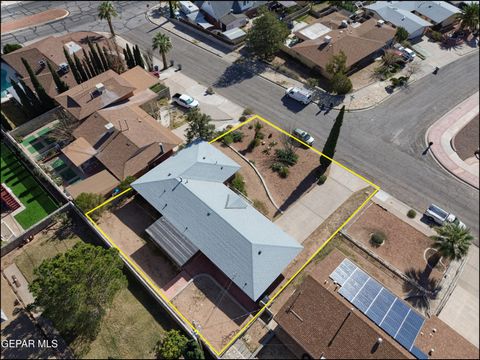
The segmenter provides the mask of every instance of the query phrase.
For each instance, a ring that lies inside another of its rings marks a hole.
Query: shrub
[[[230,134],[232,135],[233,142],[240,142],[242,141],[244,136],[243,132],[239,131],[234,131]]]
[[[268,147],[263,150],[262,151],[263,154],[269,155],[271,151],[272,150]]]
[[[84,213],[98,206],[104,202],[104,200],[102,196],[98,194],[92,193],[82,193],[75,199],[75,203],[80,210]],[[90,217],[94,220],[98,220],[101,214],[106,208],[106,206],[102,206],[102,207],[91,213],[90,212]]]
[[[257,138],[254,138],[249,144],[247,148],[248,153],[249,152],[253,151],[253,149],[259,145],[261,140]]]
[[[430,33],[430,37],[433,41],[437,42],[441,42],[443,39],[443,34],[437,31],[431,31]]]
[[[261,140],[263,140],[265,136],[265,134],[263,132],[259,131],[255,133],[255,138]]]
[[[379,246],[383,244],[386,239],[386,235],[383,232],[379,231],[375,231],[371,236],[371,241],[374,246]]]
[[[411,209],[407,212],[407,215],[408,217],[413,219],[414,218],[415,218],[417,213],[416,212],[415,210]]]
[[[270,167],[272,170],[272,171],[276,172],[280,171],[280,169],[284,166],[283,164],[278,162],[274,162]]]
[[[249,124],[248,129],[253,129],[253,125],[251,124]]]
[[[237,173],[236,173],[234,178],[231,183],[233,188],[242,193],[246,196],[247,195],[245,182],[243,177],[241,174]]]
[[[240,115],[239,121],[242,122],[246,121],[247,120],[247,116],[243,115],[241,117]]]
[[[3,49],[3,53],[6,54],[7,54],[14,51],[19,49],[22,48],[22,45],[18,44],[14,44],[8,43],[4,45]]]
[[[131,183],[137,179],[133,176],[128,176],[122,181],[121,181],[118,187],[120,191],[123,191],[129,188],[130,188]]]
[[[351,91],[353,86],[350,79],[346,75],[342,73],[339,73],[334,75],[331,81],[332,88],[333,92],[337,93],[338,95],[342,95],[346,94]]]
[[[281,166],[283,167],[279,170],[278,174],[279,172],[279,174],[282,178],[286,178],[289,174],[289,168],[286,166]]]
[[[327,176],[325,175],[321,175],[318,180],[318,184],[321,185],[325,183],[327,179]]]
[[[307,87],[312,88],[312,89],[318,86],[319,86],[319,80],[315,78],[308,78],[306,82]]]
[[[279,143],[275,141],[273,141],[268,144],[269,147],[273,147],[277,145]]]
[[[288,166],[292,166],[296,164],[298,160],[298,156],[293,150],[288,148],[283,148],[285,149],[276,149],[275,153],[277,161],[278,161]]]
[[[224,135],[222,138],[222,143],[226,145],[230,145],[233,141],[233,137],[232,133],[231,133]]]
[[[257,121],[255,123],[255,132],[259,132],[263,127],[263,124],[261,122]]]
[[[266,216],[268,214],[268,210],[264,202],[261,201],[257,199],[254,199],[253,204],[254,207],[260,212],[264,215]]]
[[[214,89],[210,86],[206,89],[206,93],[209,95],[215,94],[215,93]]]
[[[244,109],[242,114],[246,116],[252,115],[254,113],[252,109],[247,107],[247,108]]]

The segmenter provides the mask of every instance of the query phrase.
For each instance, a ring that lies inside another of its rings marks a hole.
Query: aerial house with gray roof
[[[272,283],[279,277],[284,269],[295,257],[303,247],[258,211],[244,198],[223,184],[240,169],[239,165],[209,143],[198,140],[153,169],[133,183],[132,187],[163,216],[145,230],[180,268],[199,251],[204,255],[237,286],[254,301],[258,301]]]

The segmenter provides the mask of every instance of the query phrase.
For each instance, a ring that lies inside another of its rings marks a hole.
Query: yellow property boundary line
[[[368,202],[380,189],[380,187],[335,160],[330,158],[311,146],[298,139],[274,124],[258,115],[255,115],[246,121],[233,127],[208,143],[212,143],[252,121],[256,119],[265,123],[317,153],[318,155],[323,156],[355,176],[360,178],[375,189],[374,191],[348,218],[307,260],[270,299],[256,314],[248,323],[244,325],[234,337],[219,351],[204,337],[201,333],[176,307],[164,294],[160,288],[148,277],[140,267],[125,254],[97,224],[89,215],[93,212],[106,205],[117,198],[132,190],[131,187],[124,191],[110,198],[103,203],[85,213],[85,215],[94,226],[111,244],[115,248],[116,248],[129,265],[136,270],[145,281],[171,308],[203,341],[215,354],[219,357],[227,350],[272,303],[283,291],[311,262],[318,254],[330,241]]]

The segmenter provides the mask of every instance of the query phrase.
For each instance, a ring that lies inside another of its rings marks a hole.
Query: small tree
[[[246,196],[247,196],[246,185],[243,177],[240,173],[236,173],[233,180],[232,181],[232,187]]]
[[[326,71],[333,77],[338,74],[342,74],[346,73],[347,69],[346,63],[347,59],[346,54],[342,51],[341,51],[337,54],[332,56],[330,60],[327,64],[326,67]]]
[[[188,338],[186,337],[177,330],[168,330],[164,335],[162,339],[158,341],[155,347],[155,354],[157,359],[179,359],[182,355],[188,343]]]
[[[78,84],[82,83],[82,79],[80,74],[79,73],[77,68],[68,51],[64,46],[63,48],[64,54],[68,64],[77,83]]]
[[[120,191],[122,191],[126,190],[131,187],[131,183],[137,179],[133,176],[128,176],[123,180],[121,181],[118,187]]]
[[[158,32],[154,37],[152,41],[152,46],[153,50],[158,50],[158,51],[162,57],[163,64],[165,70],[168,66],[166,56],[167,53],[172,49],[172,45],[169,37],[166,35],[162,33]]]
[[[98,332],[100,322],[107,308],[111,306],[115,294],[127,285],[127,280],[123,272],[123,263],[115,248],[106,249],[102,247],[80,242],[71,249],[50,259],[44,260],[40,266],[34,270],[35,278],[29,287],[35,299],[33,306],[43,311],[43,316],[53,321],[56,327],[60,332],[87,339],[94,339]]]
[[[332,90],[333,92],[339,94],[337,95],[342,95],[346,94],[351,91],[353,86],[350,79],[346,75],[342,73],[339,73],[334,75],[331,82],[332,84]]]
[[[402,27],[398,27],[396,31],[395,37],[395,41],[401,43],[404,41],[408,40],[409,35],[408,31],[404,28]]]
[[[110,30],[112,37],[115,37],[115,34],[112,23],[112,18],[118,16],[118,14],[112,2],[110,1],[104,1],[99,5],[98,10],[98,17],[102,20],[107,20]]]
[[[472,2],[469,4],[465,4],[461,12],[456,16],[460,20],[462,29],[471,31],[475,31],[479,29],[479,18],[480,8],[478,2]]]
[[[199,109],[191,109],[187,114],[186,120],[189,125],[188,126],[186,137],[187,143],[191,143],[195,139],[201,139],[206,141],[211,140],[214,134],[215,130],[215,126],[211,122],[211,116],[201,113],[200,113]]]
[[[58,92],[61,93],[67,91],[69,88],[69,86],[62,80],[60,78],[57,72],[57,71],[54,70],[49,60],[47,63],[49,69],[51,73],[57,88]]]
[[[340,132],[340,129],[342,125],[344,116],[345,106],[342,106],[340,111],[330,132],[323,149],[322,153],[330,158],[334,157],[336,147]],[[332,161],[326,157],[322,155],[320,158],[320,164],[323,172],[325,172],[328,167]]]
[[[469,248],[473,239],[469,229],[465,228],[453,223],[448,223],[434,230],[438,233],[431,237],[434,242],[433,246],[438,252],[433,256],[433,260],[430,264],[432,269],[442,260],[442,256],[450,260],[459,260],[466,256]]]
[[[93,193],[81,193],[75,200],[76,206],[84,213],[88,212],[88,211],[93,209],[103,203],[105,201],[101,195]],[[98,220],[101,214],[105,209],[105,205],[95,211],[89,215],[93,220]]]
[[[271,12],[264,7],[260,8],[260,15],[253,22],[252,28],[248,31],[246,39],[246,46],[251,52],[260,57],[266,59],[271,59],[278,51],[290,33],[290,31],[285,23],[281,21]]]
[[[22,48],[22,45],[18,44],[14,44],[8,43],[3,46],[3,53],[4,55],[19,49]]]
[[[201,360],[205,359],[205,356],[203,351],[201,347],[198,342],[192,339],[190,339],[187,343],[184,350],[183,355],[184,359]]]

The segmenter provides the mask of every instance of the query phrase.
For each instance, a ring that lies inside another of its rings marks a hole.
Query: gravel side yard
[[[474,152],[479,149],[479,115],[478,115],[473,119],[461,130],[457,134],[452,140],[456,151],[459,156],[463,161],[474,156]]]

